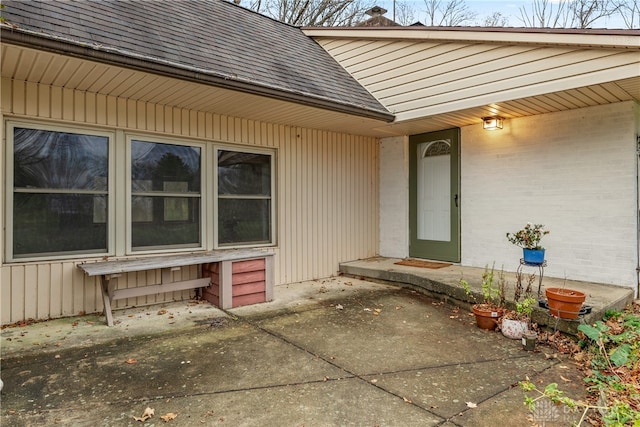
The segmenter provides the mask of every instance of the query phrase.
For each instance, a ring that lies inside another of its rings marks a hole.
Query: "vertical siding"
[[[171,137],[186,137],[210,141],[276,148],[277,169],[276,174],[276,236],[277,244],[274,271],[276,285],[336,275],[339,262],[376,255],[378,239],[377,215],[378,203],[378,147],[376,139],[267,123],[96,94],[2,79],[1,102],[3,119],[26,118],[34,121],[46,120],[56,124],[92,125],[128,131],[161,133]],[[1,324],[19,321],[30,317],[42,319],[102,311],[102,303],[98,279],[84,277],[75,265],[83,260],[3,264],[1,268]],[[117,308],[189,298],[190,291],[114,301]],[[160,272],[130,273],[118,279],[118,287],[140,286],[160,281]],[[196,278],[199,274],[198,268],[187,268],[174,274],[174,280]]]

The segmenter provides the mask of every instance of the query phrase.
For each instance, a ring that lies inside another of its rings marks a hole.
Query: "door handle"
[[[458,194],[455,194],[454,199],[456,209],[458,207],[459,207],[458,201],[459,197]]]

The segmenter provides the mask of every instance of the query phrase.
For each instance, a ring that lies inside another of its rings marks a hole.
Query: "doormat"
[[[394,263],[394,264],[401,265],[417,267],[426,268],[437,269],[447,267],[453,264],[447,263],[428,261],[415,259],[405,259],[400,261]]]

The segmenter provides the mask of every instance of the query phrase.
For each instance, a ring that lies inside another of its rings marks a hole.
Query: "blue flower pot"
[[[538,265],[543,263],[545,259],[545,249],[529,249],[523,248],[523,259],[525,263],[530,264],[534,264]]]

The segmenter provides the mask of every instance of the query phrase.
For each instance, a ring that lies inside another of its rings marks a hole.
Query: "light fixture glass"
[[[494,130],[501,129],[503,128],[503,124],[504,118],[499,116],[492,116],[488,117],[484,117],[482,118],[483,122],[483,129],[488,130]]]

